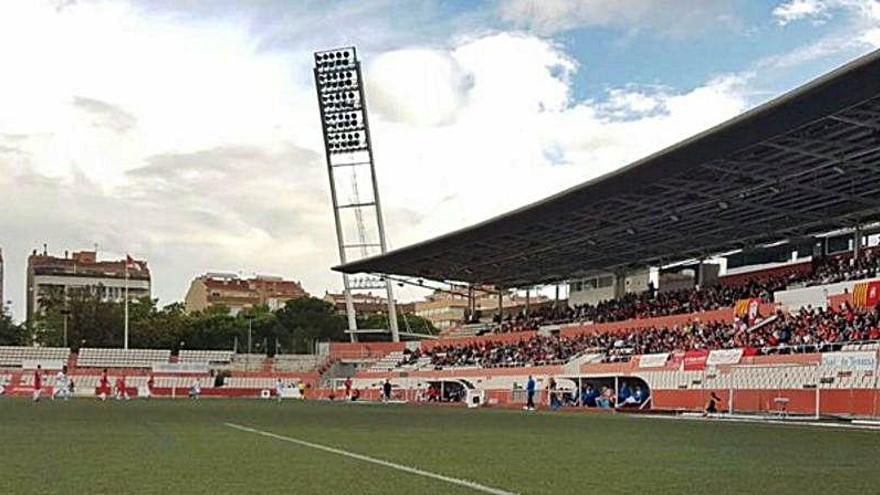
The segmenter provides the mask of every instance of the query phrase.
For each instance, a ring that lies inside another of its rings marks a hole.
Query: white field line
[[[770,425],[799,426],[839,429],[848,429],[866,431],[880,431],[880,425],[871,425],[856,421],[849,423],[836,423],[816,421],[770,419],[719,416],[709,417],[682,415],[669,416],[655,415],[631,415],[633,417],[645,419],[678,420],[712,422],[744,423]]]
[[[380,459],[298,439],[255,429],[232,423],[224,423],[231,428],[264,436],[327,452],[398,470],[404,472],[468,488],[477,491],[497,495],[516,495],[515,493],[465,480],[451,477]]]

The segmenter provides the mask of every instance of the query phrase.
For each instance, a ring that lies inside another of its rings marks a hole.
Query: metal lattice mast
[[[383,218],[373,157],[361,68],[354,46],[315,53],[314,75],[320,112],[340,260],[343,264],[354,260],[351,255],[365,257],[375,254],[384,254],[387,249]],[[360,279],[353,283],[348,274],[342,274],[349,330],[352,342],[357,340],[357,324],[352,292],[356,289],[379,288],[384,287],[387,295],[389,328],[393,342],[399,341],[396,306],[394,299],[392,280],[388,279]],[[349,203],[339,204],[338,173],[345,168],[350,170],[352,183]],[[344,217],[348,210],[352,210],[356,242],[348,243],[347,236],[349,224]],[[368,189],[358,184],[360,170],[368,170],[370,177]],[[375,225],[368,225],[363,214],[372,210],[375,218]],[[371,191],[371,197],[361,200],[361,191]]]

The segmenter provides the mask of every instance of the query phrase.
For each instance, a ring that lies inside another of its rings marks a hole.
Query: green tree
[[[27,345],[27,336],[28,332],[24,324],[20,325],[15,324],[10,315],[3,311],[0,315],[0,345]]]
[[[332,305],[321,299],[310,297],[304,297],[288,301],[286,305],[275,312],[278,327],[276,333],[281,344],[285,351],[291,351],[301,353],[311,352],[316,341],[334,341],[346,340],[345,330],[346,326],[345,318],[335,313]]]
[[[192,325],[192,318],[186,314],[182,303],[174,303],[159,309],[156,300],[145,299],[139,300],[137,305],[132,304],[130,311],[131,343],[134,347],[145,348],[178,349],[180,342],[185,341]]]
[[[87,287],[69,290],[65,293],[61,290],[49,292],[40,298],[42,314],[36,318],[34,325],[34,338],[40,344],[50,346],[58,346],[63,344],[64,315],[67,311],[67,327],[68,345],[75,349],[81,347],[121,347],[123,343],[124,311],[122,304],[102,300],[97,291]]]

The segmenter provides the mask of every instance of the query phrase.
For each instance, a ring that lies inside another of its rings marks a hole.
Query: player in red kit
[[[107,370],[105,367],[101,375],[99,386],[99,396],[100,400],[105,401],[107,397],[110,393],[110,386],[109,379],[107,374]]]
[[[34,380],[33,401],[38,402],[41,394],[42,384],[42,374],[41,365],[37,365],[37,367],[34,373]]]
[[[150,398],[151,397],[153,393],[154,383],[154,375],[150,374],[146,383],[146,389],[147,393],[146,398]]]
[[[351,377],[347,377],[344,383],[345,391],[345,395],[346,399],[351,399],[352,383]]]
[[[127,392],[126,385],[125,377],[124,375],[117,378],[116,385],[116,399],[119,400],[123,399],[128,400],[129,396]]]

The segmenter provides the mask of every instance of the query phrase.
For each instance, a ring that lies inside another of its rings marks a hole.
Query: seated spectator
[[[641,405],[645,403],[647,399],[647,395],[640,385],[636,385],[635,390],[632,396],[636,404]]]
[[[607,387],[603,387],[601,392],[596,400],[596,404],[598,408],[612,408],[614,405],[614,397],[611,389]]]

